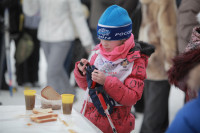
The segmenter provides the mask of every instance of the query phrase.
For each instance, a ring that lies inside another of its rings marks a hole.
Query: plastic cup
[[[35,98],[36,90],[24,90],[25,102],[26,106],[26,110],[32,110],[35,106]]]
[[[63,94],[61,95],[62,99],[62,104],[63,114],[71,114],[73,104],[74,100],[74,96],[76,95],[70,94]]]

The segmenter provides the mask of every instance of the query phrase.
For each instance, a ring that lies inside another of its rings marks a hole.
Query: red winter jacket
[[[135,47],[135,45],[133,35],[132,34],[130,38],[129,39],[125,41],[124,45],[118,46],[119,48],[115,48],[113,52],[107,53],[105,52],[101,44],[99,44],[99,48],[100,52],[104,57],[110,61],[115,61],[113,60],[128,58],[126,59],[130,62],[134,61],[134,64],[132,68],[132,73],[124,80],[123,84],[118,78],[110,76],[107,76],[105,81],[104,88],[108,95],[112,98],[117,102],[123,106],[115,106],[111,115],[111,117],[116,128],[118,133],[126,133],[130,132],[134,129],[135,123],[135,118],[131,113],[131,107],[136,104],[137,101],[141,98],[143,91],[144,84],[144,80],[146,77],[146,69],[148,56],[147,56],[143,54],[142,55],[140,51],[134,51],[130,52],[130,49]],[[87,118],[101,130],[105,133],[110,133],[113,131],[112,130],[108,121],[107,117],[103,116],[99,114],[93,103],[88,102],[87,107],[85,113],[85,117]],[[82,76],[78,70],[77,66],[79,62],[76,62],[74,73],[76,81],[79,87],[85,90],[86,90],[87,86],[86,76]],[[91,59],[90,61],[90,65],[93,65],[98,54],[94,54]]]

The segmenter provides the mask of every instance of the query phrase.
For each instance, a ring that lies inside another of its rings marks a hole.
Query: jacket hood
[[[137,53],[139,52],[142,57],[148,59],[155,50],[155,47],[153,45],[140,41],[136,41],[135,43],[135,47],[130,49],[127,57],[128,61],[131,62],[137,58],[138,58],[136,54]],[[147,67],[148,61],[147,59],[146,62],[145,66]]]
[[[139,46],[141,54],[142,54],[146,55],[150,57],[152,53],[153,54],[155,51],[155,46],[152,45],[142,41],[136,41],[136,45]]]

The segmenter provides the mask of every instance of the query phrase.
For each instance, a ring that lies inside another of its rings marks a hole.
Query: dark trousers
[[[170,85],[167,80],[158,81],[146,80],[145,79],[144,96],[144,101],[145,99],[144,105],[145,103],[144,111],[144,115],[143,122],[141,128],[141,133],[164,133],[167,128],[169,123],[168,112],[168,101],[170,89]]]
[[[16,79],[19,85],[23,85],[23,84],[28,82],[33,83],[38,81],[38,77],[39,63],[39,58],[40,44],[39,40],[37,38],[37,30],[31,29],[25,29],[25,33],[26,32],[32,37],[34,44],[34,49],[32,53],[23,63],[19,64],[16,63]]]
[[[4,36],[3,32],[0,31],[0,91],[1,89],[6,90],[8,90],[8,86],[5,79],[5,76],[4,76],[7,70],[6,59],[6,54],[5,56],[6,52],[5,50]]]

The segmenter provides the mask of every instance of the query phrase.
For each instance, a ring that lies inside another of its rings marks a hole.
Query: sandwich
[[[38,123],[43,123],[47,122],[56,121],[58,116],[58,114],[50,113],[42,113],[38,114],[34,114],[30,115],[30,119],[35,122]]]
[[[40,108],[35,108],[31,111],[35,114],[46,113],[52,113],[53,112],[52,108],[48,108],[44,109]]]

